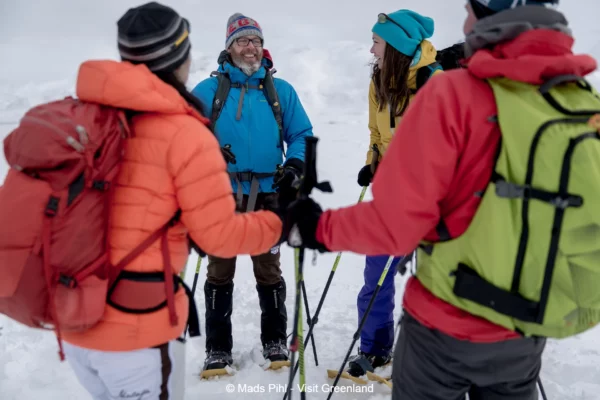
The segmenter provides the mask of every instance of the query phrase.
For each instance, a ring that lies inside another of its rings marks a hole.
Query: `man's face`
[[[231,55],[233,61],[235,65],[248,75],[251,75],[260,69],[263,53],[262,41],[258,36],[252,35],[236,38],[228,50]]]

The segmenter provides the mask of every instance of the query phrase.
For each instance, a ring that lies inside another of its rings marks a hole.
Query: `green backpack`
[[[588,82],[578,76],[559,76],[539,86],[499,78],[489,79],[498,107],[497,122],[502,133],[493,175],[482,197],[480,205],[467,231],[459,237],[436,243],[422,243],[418,250],[417,279],[438,297],[468,312],[526,336],[562,338],[586,331],[600,322],[600,125],[600,97]]]

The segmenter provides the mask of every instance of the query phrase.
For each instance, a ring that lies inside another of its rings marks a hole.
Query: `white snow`
[[[216,59],[224,44],[226,19],[234,12],[246,13],[261,23],[279,75],[294,85],[313,122],[315,135],[320,138],[318,166],[320,179],[332,181],[334,194],[314,194],[324,207],[338,207],[355,203],[361,190],[356,183],[356,173],[363,162],[368,141],[367,100],[371,37],[370,29],[378,13],[395,11],[398,7],[411,8],[434,18],[437,30],[432,40],[439,49],[461,40],[465,0],[345,1],[304,0],[299,2],[275,2],[271,0],[208,2],[172,0],[170,4],[191,21],[194,64],[189,83],[190,88],[216,68]],[[116,58],[116,20],[130,7],[143,2],[127,0],[80,1],[72,0],[21,0],[1,2],[0,10],[0,138],[8,134],[28,107],[72,93],[74,77],[80,62],[90,58]],[[259,308],[250,258],[240,256],[235,281],[233,320],[234,356],[242,368],[235,377],[207,382],[197,379],[204,357],[204,337],[188,341],[186,357],[186,399],[214,399],[259,396],[275,400],[284,397],[280,386],[288,382],[288,368],[278,372],[263,372],[250,360],[259,345]],[[0,315],[0,400],[28,400],[33,399],[62,400],[90,398],[77,381],[67,363],[59,363],[55,338],[52,333],[27,329]],[[319,367],[315,366],[310,346],[306,351],[306,385],[319,391],[306,394],[308,398],[325,397],[321,385],[333,383],[326,376],[326,370],[339,368],[357,327],[356,297],[362,285],[364,257],[347,253],[342,258],[315,330]],[[570,339],[549,342],[544,357],[542,377],[549,400],[600,399],[600,351],[594,342],[600,338],[600,331],[594,330]],[[570,22],[576,37],[575,50],[600,57],[597,21],[600,4],[597,0],[577,0],[560,6]],[[308,253],[305,267],[305,280],[311,309],[314,313],[336,254],[319,255],[314,266]],[[287,301],[290,331],[293,323],[294,277],[293,251],[284,245],[282,259],[284,275],[288,283]],[[389,398],[390,390],[379,384],[372,384],[370,393],[336,393],[333,398],[372,400]],[[203,259],[196,298],[203,326],[204,302],[203,289],[207,264]],[[191,285],[197,260],[195,255],[189,259],[186,281]],[[396,304],[401,305],[404,278],[396,276]],[[263,394],[239,393],[242,386],[264,389]],[[7,165],[1,156],[0,169],[5,175]],[[237,386],[230,395],[226,386],[229,382]],[[600,85],[600,73],[591,79]]]

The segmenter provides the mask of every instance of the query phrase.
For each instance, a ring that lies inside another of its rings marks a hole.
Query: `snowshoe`
[[[234,375],[234,369],[232,368],[233,360],[230,352],[222,351],[211,351],[207,353],[207,354],[202,371],[200,375],[202,380],[211,377],[223,375]]]
[[[392,378],[391,376],[385,377],[382,376],[369,371],[367,371],[366,376],[367,374],[367,378],[371,381],[375,381],[384,384],[390,388],[391,390],[392,386]]]
[[[349,367],[347,371],[350,375],[357,377],[364,376],[369,372],[373,373],[376,368],[387,366],[391,361],[391,355],[384,356],[372,355],[359,351],[358,355],[352,356],[349,361]]]
[[[342,373],[341,378],[350,380],[358,384],[365,385],[369,382],[361,377],[366,375],[369,380],[384,383],[390,387],[391,383],[386,383],[386,379],[374,373],[375,369],[389,365],[391,361],[391,355],[385,356],[380,356],[370,355],[359,351],[358,355],[352,356],[349,360],[349,367]],[[328,376],[330,378],[334,378],[338,375],[338,370],[327,370]]]
[[[269,369],[277,370],[285,366],[289,366],[292,364],[289,360],[289,351],[285,343],[279,342],[271,342],[264,345],[263,353],[262,354],[265,360],[269,360]]]
[[[346,371],[344,371],[339,378],[351,380],[355,383],[362,385],[366,385],[368,382],[360,377],[356,377],[351,375]],[[333,379],[335,379],[338,374],[339,370],[328,369],[327,372],[328,378]]]

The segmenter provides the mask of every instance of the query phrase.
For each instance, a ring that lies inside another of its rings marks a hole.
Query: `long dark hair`
[[[173,72],[165,72],[159,71],[154,74],[164,82],[175,88],[180,95],[202,116],[205,117],[205,110],[204,106],[199,99],[192,95],[187,89],[184,83],[179,80]]]
[[[383,67],[380,69],[376,63],[373,65],[372,77],[375,87],[376,97],[379,104],[379,111],[382,111],[389,104],[391,112],[397,117],[402,115],[408,106],[408,102],[411,91],[408,86],[409,68],[413,59],[401,53],[390,45],[386,44],[383,61]]]

